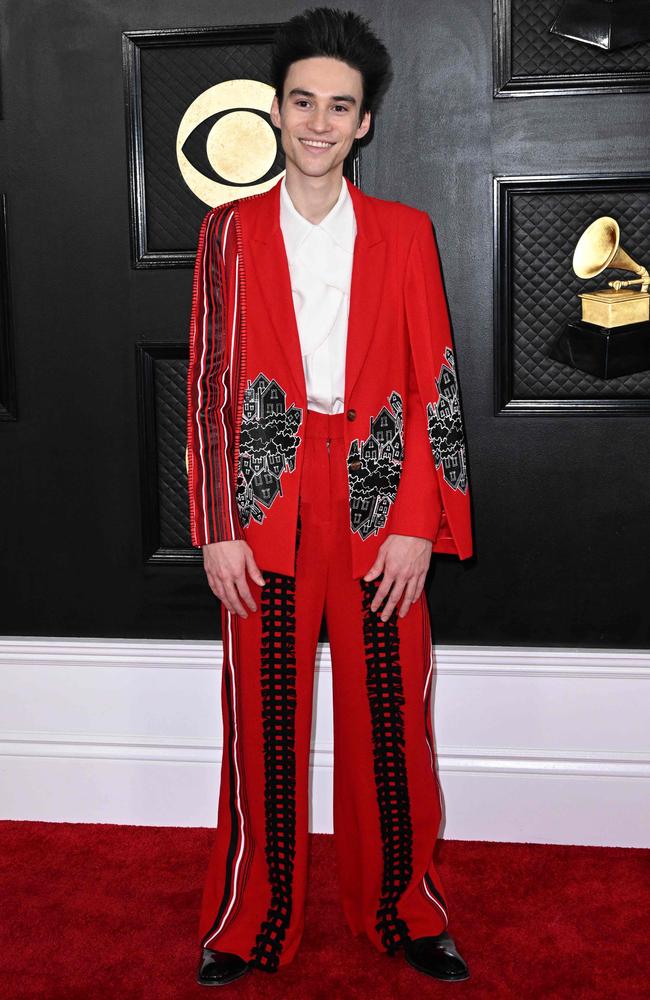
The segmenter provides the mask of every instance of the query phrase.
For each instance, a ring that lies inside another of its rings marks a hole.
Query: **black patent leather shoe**
[[[250,970],[250,963],[233,953],[217,951],[204,947],[202,953],[197,975],[197,982],[202,985],[225,985],[240,977]]]
[[[457,981],[469,979],[469,968],[457,950],[453,938],[446,931],[438,935],[421,937],[409,940],[404,943],[404,952],[406,960],[416,969],[438,979],[448,981]]]

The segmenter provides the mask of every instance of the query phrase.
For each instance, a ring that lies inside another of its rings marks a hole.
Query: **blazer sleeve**
[[[409,402],[406,422],[402,476],[406,477],[405,484],[399,483],[397,498],[401,504],[395,523],[422,528],[407,533],[433,538],[433,552],[454,554],[464,560],[472,555],[473,547],[464,426],[450,325],[439,260],[431,222],[426,212],[420,212],[407,258],[404,282],[404,304],[411,354],[412,374],[417,385],[409,390]],[[431,482],[431,462],[435,471],[438,490],[434,489]],[[404,504],[400,499],[403,484]]]
[[[229,316],[236,305],[229,302],[226,262],[232,258],[221,250],[225,238],[234,246],[233,220],[230,213],[211,208],[204,218],[200,228],[193,278],[189,342],[189,361],[187,387],[187,447],[186,454],[191,542],[196,547],[215,542],[244,538],[235,500],[234,450],[234,405],[231,398],[230,352],[235,349],[228,336]]]

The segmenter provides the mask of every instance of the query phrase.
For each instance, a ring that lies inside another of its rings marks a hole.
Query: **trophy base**
[[[574,368],[605,379],[609,379],[640,372],[650,369],[650,321],[634,323],[610,329],[580,320],[575,320],[567,323],[549,352],[549,357],[569,365]]]

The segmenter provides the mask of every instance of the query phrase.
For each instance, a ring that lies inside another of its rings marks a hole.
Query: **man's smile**
[[[300,138],[299,141],[303,144],[309,147],[317,149],[324,148],[328,148],[335,143],[331,141],[312,140]]]

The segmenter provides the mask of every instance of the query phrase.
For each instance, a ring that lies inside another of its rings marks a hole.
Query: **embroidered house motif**
[[[282,495],[281,478],[285,471],[294,472],[296,465],[296,452],[300,441],[297,432],[302,420],[302,409],[293,404],[286,410],[286,392],[276,380],[267,378],[261,371],[253,381],[249,379],[244,394],[240,437],[236,499],[242,527],[247,528],[251,519],[260,524],[266,516],[264,508],[269,509],[278,495]]]
[[[439,377],[435,380],[439,395],[437,404],[427,403],[428,434],[437,470],[442,462],[444,480],[453,488],[465,493],[467,489],[466,453],[460,404],[453,351],[446,346],[445,359],[441,365]]]
[[[376,533],[385,525],[389,510],[396,497],[404,454],[403,412],[402,399],[398,391],[393,391],[389,398],[390,408],[383,406],[377,415],[370,418],[370,434],[365,440],[354,439],[350,444],[347,459],[351,531],[358,532],[363,540]]]

